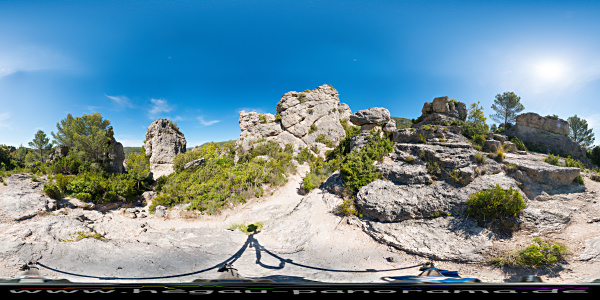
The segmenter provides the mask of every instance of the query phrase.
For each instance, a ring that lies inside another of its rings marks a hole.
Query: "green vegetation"
[[[38,130],[32,142],[29,142],[29,146],[36,150],[37,151],[39,151],[39,161],[40,159],[43,163],[45,161],[43,153],[46,149],[48,151],[52,148],[52,144],[49,139],[46,135],[42,130]]]
[[[264,192],[263,186],[278,186],[283,184],[287,181],[286,174],[295,171],[291,147],[281,149],[277,143],[270,141],[255,144],[248,153],[240,155],[238,162],[234,163],[235,152],[227,145],[222,147],[215,143],[206,144],[198,149],[177,155],[174,160],[174,167],[176,171],[165,178],[157,180],[157,190],[161,192],[154,200],[150,207],[151,212],[158,205],[169,207],[182,203],[189,204],[187,210],[198,210],[204,213],[213,214],[228,205],[234,205],[238,203],[244,203],[247,199],[262,196]],[[205,163],[203,167],[186,170],[181,169],[184,164],[198,158],[205,158]],[[268,160],[262,159],[258,156],[269,156]]]
[[[110,121],[103,119],[100,113],[95,113],[91,115],[85,115],[75,118],[70,114],[56,125],[57,129],[56,133],[52,132],[55,144],[62,146],[68,146],[70,154],[77,157],[80,161],[86,161],[98,164],[104,168],[108,160],[106,154],[110,149],[110,141],[113,137],[113,129],[110,125]]]
[[[486,157],[482,154],[478,153],[474,153],[476,154],[473,154],[474,159],[477,164],[481,165],[485,163],[486,159]]]
[[[342,160],[340,168],[340,173],[346,187],[352,191],[356,192],[363,186],[381,177],[380,174],[376,172],[376,167],[374,164],[375,161],[381,161],[383,157],[392,151],[394,146],[388,135],[382,136],[375,134],[370,137],[367,143],[362,149],[348,153]]]
[[[537,237],[532,240],[532,244],[521,250],[506,254],[491,260],[491,264],[498,267],[508,266],[515,267],[536,267],[553,265],[563,260],[568,253],[565,246],[561,244],[545,241],[538,237]]]
[[[472,103],[468,110],[467,117],[465,121],[461,123],[462,133],[464,136],[471,140],[477,145],[483,145],[483,141],[484,142],[489,131],[489,127],[486,123],[486,119],[483,112],[483,107],[479,105],[479,102],[475,103]]]
[[[427,162],[427,169],[429,174],[433,176],[434,180],[435,179],[441,175],[441,169],[438,164],[439,163],[435,162],[429,161],[431,162]]]
[[[343,200],[342,204],[337,207],[336,209],[336,213],[343,216],[358,215],[358,212],[355,206],[355,202],[356,198],[354,195],[353,197],[349,198]]]
[[[490,226],[492,230],[497,230],[502,233],[508,233],[517,228],[517,216],[522,212],[526,205],[522,195],[516,190],[511,187],[507,190],[497,185],[494,188],[483,190],[469,196],[467,203],[466,215],[478,222],[480,226]]]
[[[412,120],[406,118],[392,117],[396,124],[396,128],[399,129],[411,128],[413,124]]]
[[[497,94],[495,97],[494,103],[491,108],[497,113],[490,116],[493,120],[501,124],[500,127],[508,129],[510,125],[516,120],[516,116],[522,111],[524,110],[524,106],[520,102],[521,98],[517,96],[514,92],[505,92],[502,94]]]
[[[264,223],[259,221],[254,223],[248,224],[236,224],[229,227],[228,230],[234,231],[237,230],[241,231],[247,234],[256,233],[263,229]]]
[[[91,232],[78,231],[70,234],[68,235],[73,237],[74,238],[66,239],[59,239],[59,241],[64,242],[74,242],[82,240],[82,239],[91,238],[102,240],[104,239],[103,235],[99,233]]]
[[[587,121],[578,117],[575,115],[568,118],[569,124],[569,136],[572,140],[576,142],[582,146],[588,149],[592,147],[595,139],[592,127],[588,129],[588,125]]]
[[[519,139],[515,136],[510,141],[515,144],[516,148],[519,150],[524,151],[528,151],[528,150],[524,143]]]

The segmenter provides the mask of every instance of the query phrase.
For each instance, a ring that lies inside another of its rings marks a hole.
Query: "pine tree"
[[[569,124],[569,137],[574,141],[586,148],[590,148],[592,146],[595,139],[593,129],[588,129],[588,125],[587,121],[578,117],[575,115],[568,118]]]
[[[505,92],[502,94],[497,94],[495,98],[494,103],[491,107],[497,113],[490,116],[493,120],[503,125],[502,127],[506,128],[506,124],[512,124],[516,119],[517,114],[524,110],[524,106],[520,102],[521,98],[517,96],[514,92]]]
[[[41,161],[44,162],[44,158],[43,151],[45,150],[49,150],[52,148],[52,144],[49,139],[46,135],[42,130],[38,130],[38,132],[36,133],[32,142],[29,142],[29,146],[38,151],[39,151],[39,156]]]

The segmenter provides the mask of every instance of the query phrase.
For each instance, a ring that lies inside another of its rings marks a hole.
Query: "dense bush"
[[[524,143],[519,139],[515,135],[510,141],[515,144],[516,148],[519,150],[524,151],[528,151],[528,150]]]
[[[340,173],[346,187],[352,191],[357,192],[360,188],[377,179],[381,177],[380,176],[374,163],[376,161],[381,161],[383,157],[393,150],[394,145],[390,138],[386,135],[382,136],[375,134],[370,137],[366,145],[358,151],[353,151],[347,154],[343,159],[340,166]]]
[[[507,191],[497,184],[494,188],[483,190],[469,196],[467,203],[466,215],[475,220],[482,226],[486,226],[490,223],[492,228],[505,233],[510,232],[516,228],[517,222],[517,217],[522,211],[526,205],[522,195],[516,190],[511,187]]]
[[[500,267],[504,266],[521,267],[534,267],[551,265],[561,261],[568,254],[565,246],[561,244],[555,244],[545,241],[538,237],[537,237],[532,240],[532,244],[521,250],[501,256],[491,260],[492,264]]]
[[[197,210],[211,214],[218,211],[227,205],[245,202],[249,198],[260,197],[264,194],[263,186],[278,186],[284,184],[287,180],[287,175],[295,171],[291,147],[282,148],[275,142],[269,141],[255,144],[248,154],[240,154],[238,162],[234,164],[234,153],[226,146],[221,146],[215,143],[206,144],[196,150],[178,154],[176,158],[180,167],[187,161],[199,158],[205,158],[205,163],[202,167],[187,170],[177,167],[176,172],[158,180],[157,189],[160,193],[150,206],[151,211],[160,204],[168,207],[182,203],[189,204],[188,209]]]
[[[552,154],[548,154],[546,158],[543,160],[546,162],[553,165],[560,166],[559,157]]]
[[[137,181],[126,174],[106,175],[96,172],[87,172],[74,176],[63,175],[59,173],[54,176],[54,182],[49,182],[44,185],[43,192],[51,198],[58,199],[68,195],[86,201],[92,201],[96,203],[100,203],[120,200],[129,201],[133,201],[135,196],[141,195],[145,188],[145,184],[138,188]]]

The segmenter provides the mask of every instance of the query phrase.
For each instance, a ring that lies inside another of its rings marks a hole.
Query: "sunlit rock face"
[[[236,146],[243,152],[249,152],[255,144],[270,141],[276,142],[283,148],[287,145],[291,145],[296,155],[303,147],[316,150],[315,154],[324,156],[325,151],[331,148],[345,138],[345,130],[341,123],[348,120],[351,113],[347,104],[340,103],[339,94],[332,86],[325,84],[314,89],[301,92],[291,91],[284,94],[276,107],[276,115],[269,113],[262,113],[241,111],[239,119],[240,128],[242,132],[236,142]]]
[[[540,129],[548,132],[565,135],[569,134],[569,122],[558,118],[547,117],[543,117],[535,113],[526,113],[517,116],[516,121],[516,125],[525,126],[527,127]]]
[[[583,161],[587,160],[585,149],[580,145],[572,140],[568,136],[569,131],[568,122],[557,118],[547,117],[542,117],[534,113],[525,113],[516,117],[516,124],[504,133],[510,138],[517,137],[526,145],[529,150],[533,150],[537,152],[547,153],[551,153],[565,157],[569,156]]]
[[[176,128],[172,122],[166,119],[158,119],[151,123],[147,130],[146,137],[146,141],[144,145],[145,153],[149,159],[152,176],[155,179],[163,175],[167,175],[174,172],[172,166],[174,157],[179,153],[185,153],[186,149],[186,141],[183,133]]]
[[[450,123],[457,120],[465,120],[467,116],[467,109],[465,103],[451,100],[446,96],[436,98],[431,102],[425,102],[422,109],[422,113],[417,122],[413,127],[419,127],[423,125],[433,124],[434,125],[442,125],[447,122]]]

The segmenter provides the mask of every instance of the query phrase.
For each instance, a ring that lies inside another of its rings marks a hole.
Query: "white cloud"
[[[162,113],[166,113],[172,111],[172,108],[165,99],[151,99],[152,105],[148,111],[151,116],[152,117],[158,114]]]
[[[220,120],[216,120],[206,121],[203,116],[198,116],[197,118],[200,123],[205,126],[210,126],[216,123],[220,122]]]
[[[112,96],[105,94],[106,97],[112,100],[112,102],[118,105],[118,106],[127,107],[133,107],[132,103],[131,102],[128,97],[124,96]]]
[[[8,118],[9,120],[11,116],[9,112],[3,112],[5,113],[0,113],[0,128],[8,128],[13,124],[9,122],[8,123]]]

